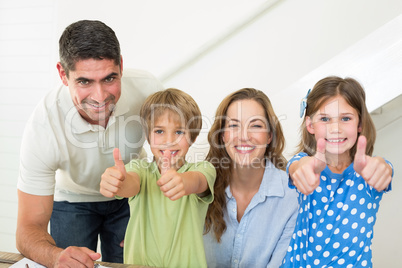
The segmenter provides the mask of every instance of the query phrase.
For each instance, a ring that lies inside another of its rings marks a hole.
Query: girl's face
[[[162,157],[167,149],[170,153],[170,165],[177,170],[184,164],[185,157],[191,144],[190,134],[188,129],[183,125],[179,116],[169,111],[165,111],[162,115],[157,118],[153,127],[150,131],[149,141],[154,158],[160,170],[161,170]]]
[[[267,146],[272,141],[272,133],[269,132],[268,124],[263,107],[257,102],[253,100],[240,100],[231,104],[228,108],[226,116],[226,123],[223,135],[223,140],[227,153],[235,164],[240,167],[255,165],[259,167],[264,163],[264,156]]]
[[[323,103],[319,110],[311,117],[307,116],[306,119],[306,126],[309,133],[314,135],[316,140],[323,138],[326,142],[326,155],[336,155],[338,156],[343,155],[349,157],[349,150],[353,147],[356,142],[359,132],[361,132],[361,128],[359,124],[359,119],[357,111],[347,103],[345,99],[339,95],[332,98]]]

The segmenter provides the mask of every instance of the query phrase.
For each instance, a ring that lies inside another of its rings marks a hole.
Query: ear
[[[120,65],[120,71],[122,76],[123,72],[123,58],[121,54],[120,58],[121,58],[120,62],[121,60]]]
[[[225,134],[223,131],[220,135],[222,136],[220,138],[225,145],[226,142],[225,138]]]
[[[310,116],[306,116],[306,122],[305,122],[307,130],[310,134],[315,134],[315,132],[311,117]]]
[[[268,135],[269,135],[268,139],[267,144],[268,145],[272,142],[273,136],[272,132],[269,132]]]
[[[362,127],[360,122],[358,128],[358,133],[361,133],[362,131]]]
[[[68,86],[68,79],[65,71],[60,62],[58,62],[57,65],[57,69],[60,77],[62,81],[65,86]]]

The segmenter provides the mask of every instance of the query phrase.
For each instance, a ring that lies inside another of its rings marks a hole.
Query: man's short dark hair
[[[120,66],[121,55],[119,42],[113,30],[101,21],[91,20],[83,20],[70,24],[64,31],[59,40],[59,52],[60,62],[66,73],[67,78],[70,70],[75,71],[75,63],[80,60],[93,59],[99,60],[106,59],[114,60],[115,64]]]

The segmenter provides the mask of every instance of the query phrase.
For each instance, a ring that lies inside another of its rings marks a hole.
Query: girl
[[[206,234],[204,238],[204,242],[208,267],[279,267],[285,255],[295,224],[297,213],[297,192],[288,188],[288,177],[285,171],[286,161],[282,154],[284,146],[284,138],[281,126],[268,98],[262,91],[250,88],[244,88],[232,93],[223,100],[217,110],[214,123],[208,135],[208,140],[211,146],[207,158],[215,167],[217,172],[216,183],[214,187],[214,201],[209,207],[206,219]]]
[[[296,225],[288,251],[281,267],[371,267],[371,243],[376,216],[383,193],[392,189],[390,184],[393,171],[391,164],[379,157],[371,157],[376,135],[375,128],[365,104],[365,92],[359,83],[352,78],[327,77],[318,82],[302,104],[301,117],[306,106],[306,112],[301,129],[302,139],[298,147],[298,153],[289,161],[287,170],[293,182],[299,192],[299,201],[300,207]]]

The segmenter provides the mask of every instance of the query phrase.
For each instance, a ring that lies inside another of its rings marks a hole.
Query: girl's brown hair
[[[230,105],[235,102],[241,100],[254,100],[262,106],[265,112],[265,116],[268,123],[268,128],[272,135],[272,140],[265,152],[265,157],[271,161],[277,168],[285,170],[287,162],[285,158],[282,154],[285,145],[285,141],[281,125],[277,117],[274,112],[273,108],[269,99],[262,91],[251,88],[243,88],[227,96],[220,104],[217,109],[214,122],[208,134],[208,141],[210,145],[210,149],[208,154],[206,160],[211,162],[216,168],[217,175],[214,187],[214,200],[208,209],[205,224],[205,233],[207,233],[212,229],[218,242],[220,242],[221,237],[226,229],[226,224],[223,217],[226,206],[225,188],[229,185],[233,166],[233,163],[228,154],[225,148],[224,143],[222,138],[226,122],[227,111]]]
[[[342,78],[334,76],[329,76],[317,82],[307,98],[307,103],[306,112],[300,128],[301,136],[301,140],[297,147],[297,153],[304,152],[311,156],[315,154],[316,150],[316,141],[314,135],[308,132],[306,126],[306,116],[312,117],[321,107],[326,101],[339,95],[345,99],[347,103],[357,111],[359,118],[359,125],[361,128],[361,132],[357,135],[364,135],[367,139],[366,154],[371,156],[373,152],[376,135],[375,126],[367,109],[365,101],[365,91],[358,81],[352,78]],[[350,156],[352,161],[356,152],[356,144],[350,149]]]

